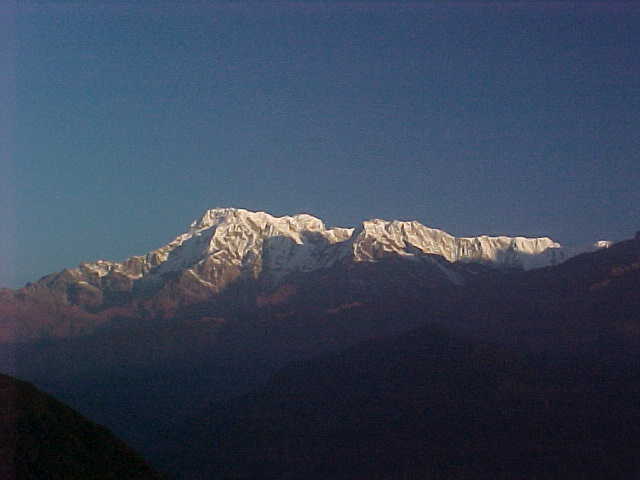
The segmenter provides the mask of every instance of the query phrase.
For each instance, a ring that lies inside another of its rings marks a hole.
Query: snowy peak
[[[613,245],[613,241],[601,240],[592,244],[591,247],[594,251],[595,250],[603,248],[608,248]]]
[[[501,236],[493,237],[484,235],[477,237],[455,239],[456,257],[454,261],[491,263],[509,267],[519,267],[525,269],[529,269],[557,263],[561,260],[561,245],[547,237],[534,238]]]
[[[200,220],[191,225],[190,234],[194,237],[203,237],[203,248],[198,248],[189,260],[201,258],[192,266],[201,279],[208,277],[215,265],[219,269],[234,265],[256,277],[262,272],[264,266],[283,271],[288,264],[292,270],[310,270],[321,267],[325,262],[318,263],[314,250],[343,241],[350,236],[350,229],[326,229],[321,220],[308,214],[300,214],[292,216],[275,217],[265,212],[252,212],[241,209],[214,209],[206,212]],[[169,264],[165,268],[176,269],[173,265]]]
[[[173,272],[186,273],[208,289],[219,290],[232,280],[241,275],[247,275],[256,278],[266,268],[274,280],[295,270],[308,271],[330,265],[335,260],[333,252],[326,252],[327,247],[349,239],[353,229],[339,228],[327,229],[320,219],[304,213],[291,216],[276,217],[264,212],[254,212],[243,209],[229,208],[216,208],[208,210],[198,219],[191,223],[187,231],[169,243],[141,257],[133,257],[122,263],[103,261],[81,264],[80,269],[93,276],[102,277],[109,274],[120,273],[147,286],[162,284],[164,275]]]
[[[277,232],[283,234],[291,234],[291,232],[312,231],[325,231],[325,226],[321,220],[308,214],[299,214],[292,216],[275,217],[265,212],[254,212],[243,209],[233,208],[215,208],[206,211],[199,220],[193,222],[190,227],[190,232],[195,232],[219,226],[232,224],[249,226],[255,230],[267,233],[272,232]]]
[[[234,247],[240,257],[246,252],[246,247],[251,248],[262,242],[267,238],[280,237],[287,238],[298,244],[305,244],[304,237],[314,233],[324,237],[330,244],[345,240],[351,235],[351,229],[340,228],[327,229],[321,220],[308,214],[299,214],[292,216],[275,217],[265,212],[252,212],[244,209],[226,208],[217,208],[206,211],[202,217],[191,224],[187,236],[200,235],[207,231],[212,231],[212,236],[209,251],[213,252],[221,248]]]
[[[566,249],[547,237],[538,238],[487,236],[457,238],[444,231],[426,226],[416,221],[405,221],[374,219],[364,221],[359,228],[327,228],[322,220],[306,213],[277,217],[265,212],[257,212],[236,208],[216,208],[205,211],[200,218],[191,223],[187,231],[165,245],[143,256],[132,257],[123,262],[101,261],[83,264],[72,272],[83,281],[97,286],[101,277],[117,275],[126,277],[142,286],[162,286],[167,274],[186,276],[203,288],[212,291],[219,291],[230,282],[242,276],[254,278],[261,277],[270,283],[276,283],[289,274],[326,268],[346,259],[357,262],[375,262],[387,256],[415,259],[437,256],[446,263],[482,263],[499,267],[530,269],[559,263],[576,254],[608,246],[608,242],[599,242],[586,248]]]
[[[379,218],[363,222],[362,227],[353,235],[353,252],[355,261],[374,261],[385,255],[394,254],[406,256],[421,253],[439,255],[452,262],[449,246],[453,241],[454,237],[443,231],[426,227],[416,221],[386,221]]]
[[[483,236],[467,238],[457,238],[441,230],[427,227],[416,221],[388,221],[376,219],[363,222],[362,227],[354,234],[353,243],[354,258],[358,261],[374,261],[382,256],[391,254],[410,256],[425,254],[441,256],[449,262],[479,262],[512,267],[531,268],[555,263],[556,255],[551,255],[551,249],[560,249],[561,245],[546,237],[539,238],[509,237],[503,236],[495,237]]]

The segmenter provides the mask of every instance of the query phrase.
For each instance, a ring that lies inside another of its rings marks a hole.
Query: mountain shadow
[[[290,272],[273,291],[236,281],[214,301],[194,302],[166,317],[141,316],[109,322],[89,335],[12,345],[10,352],[21,378],[26,378],[112,430],[151,459],[181,475],[203,468],[203,475],[246,474],[260,479],[258,471],[273,463],[274,476],[303,471],[302,467],[276,455],[275,460],[258,449],[242,456],[242,441],[234,451],[225,447],[228,438],[241,438],[249,445],[257,442],[248,434],[227,429],[226,418],[260,431],[263,412],[269,418],[269,404],[242,420],[231,403],[228,411],[209,406],[257,389],[287,363],[342,350],[361,342],[397,335],[430,323],[440,325],[442,342],[461,342],[470,346],[502,345],[499,357],[526,356],[530,352],[543,353],[551,358],[538,375],[557,372],[550,394],[534,373],[515,395],[525,405],[515,417],[526,434],[541,435],[548,430],[551,438],[566,438],[555,429],[553,418],[571,418],[571,407],[540,414],[541,431],[526,423],[539,398],[549,398],[549,405],[577,404],[582,409],[588,429],[608,429],[593,423],[598,416],[592,404],[609,414],[614,411],[634,411],[628,396],[637,390],[633,379],[617,375],[636,372],[640,348],[640,241],[627,241],[590,254],[577,256],[558,266],[525,272],[499,271],[483,265],[450,263],[435,254],[412,260],[390,256],[374,262],[339,262],[312,272]],[[301,448],[287,446],[293,437],[288,434],[267,442],[285,451],[308,451],[306,459],[328,478],[370,476],[376,472],[416,472],[418,476],[432,468],[446,476],[456,472],[433,466],[456,464],[448,449],[441,455],[431,450],[435,442],[411,451],[415,456],[390,456],[391,468],[377,463],[369,469],[359,466],[330,472],[322,459],[342,455],[320,446],[316,451],[303,432],[293,432],[301,437]],[[421,416],[433,421],[461,408],[457,398],[466,392],[465,378],[494,375],[505,365],[502,384],[515,374],[503,360],[476,373],[473,358],[459,357],[462,347],[446,351],[441,363],[442,391],[453,391],[450,404],[438,399],[441,410]],[[382,452],[400,450],[402,445],[426,445],[410,429],[405,444],[382,431],[372,432]],[[348,446],[361,427],[352,420],[359,411],[354,400],[340,415],[353,425],[342,442],[339,431],[330,432],[337,444]],[[508,413],[516,408],[488,387],[478,387],[481,396],[476,408],[502,404]],[[422,431],[434,431],[447,442],[467,442],[463,423],[453,429],[457,436],[449,437],[443,423],[426,423]],[[431,412],[431,397],[441,384],[414,384],[400,376],[406,392],[416,389],[424,394],[423,412]],[[313,390],[313,379],[349,372],[348,362],[315,369],[306,381]],[[625,412],[621,421],[608,418],[613,431],[624,431],[635,423]],[[472,475],[492,475],[501,470],[485,459]],[[407,350],[405,367],[434,364]],[[480,449],[482,435],[470,436],[464,452]],[[351,450],[351,460],[379,456],[365,443],[362,456]],[[594,458],[607,457],[610,448],[593,446]],[[610,410],[605,401],[609,396],[624,402]],[[488,425],[500,415],[483,410]],[[396,450],[381,447],[387,438],[397,443]],[[578,419],[566,427],[576,439]],[[571,387],[571,378],[584,370],[577,387]],[[407,420],[399,433],[420,423]],[[517,445],[524,445],[516,430],[511,436]],[[410,463],[431,456],[436,463]],[[330,389],[338,399],[342,394],[338,384]],[[393,400],[385,399],[380,409],[392,408]],[[287,421],[293,407],[282,413],[283,426]],[[371,380],[384,393],[387,384]],[[192,432],[185,418],[200,426]],[[553,458],[555,450],[542,449],[543,454]],[[463,286],[451,281],[464,275]],[[425,330],[422,341],[427,342],[430,330]],[[369,357],[377,358],[373,344]],[[491,452],[500,452],[494,440]],[[363,379],[373,373],[364,368]],[[389,355],[390,365],[399,360]],[[526,454],[515,456],[521,463]]]
[[[147,480],[164,478],[149,467],[144,460],[104,428],[91,422],[63,404],[29,384],[8,376],[0,375],[0,478],[15,480],[57,479],[72,480],[118,480],[122,479]]]
[[[191,479],[412,479],[568,479],[634,479],[640,473],[637,454],[640,444],[640,372],[605,367],[596,358],[560,365],[544,359],[484,343],[463,340],[431,326],[395,338],[368,342],[341,353],[297,363],[285,368],[260,390],[230,402],[216,404],[196,418],[179,434],[190,441],[164,452],[159,461],[178,478]]]
[[[204,408],[154,458],[179,478],[312,479],[497,479],[637,478],[640,472],[637,454],[640,448],[640,372],[640,240],[625,241],[599,252],[577,256],[561,265],[528,272],[484,276],[458,289],[433,290],[428,296],[388,294],[378,305],[355,308],[373,324],[376,318],[400,324],[421,320],[428,325],[395,337],[373,339],[342,352],[293,363],[252,394]],[[185,438],[190,438],[189,448],[181,447]]]

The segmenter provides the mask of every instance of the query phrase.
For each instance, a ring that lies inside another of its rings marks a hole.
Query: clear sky
[[[568,245],[631,237],[640,227],[640,2],[355,2],[266,1],[258,2],[90,1],[74,2],[21,0],[0,6],[2,17],[2,181],[2,257],[0,285],[17,286],[51,272],[101,258],[115,260],[146,252],[171,240],[208,207],[235,206],[279,215],[306,212],[322,218],[328,225],[353,226],[366,218],[413,219],[456,235],[498,234],[547,236]]]

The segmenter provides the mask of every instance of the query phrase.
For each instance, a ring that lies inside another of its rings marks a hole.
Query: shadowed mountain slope
[[[604,364],[620,364],[622,369],[635,368],[640,348],[638,302],[640,289],[639,242],[632,240],[576,257],[558,266],[524,272],[499,272],[480,264],[465,264],[466,285],[456,285],[446,281],[438,256],[425,256],[418,262],[390,256],[379,261],[338,263],[327,269],[290,275],[282,285],[266,292],[255,291],[250,284],[236,283],[213,301],[189,305],[171,318],[142,317],[134,322],[125,319],[85,336],[15,346],[15,358],[20,377],[28,379],[108,427],[149,458],[160,458],[165,432],[179,429],[185,418],[193,418],[209,404],[255,389],[286,363],[349,347],[359,342],[399,334],[428,322],[437,324],[446,331],[469,338],[470,342],[502,344],[520,352],[542,352],[559,361],[599,356]],[[455,273],[458,264],[443,264]]]
[[[544,351],[557,356],[601,355],[619,361],[635,362],[640,351],[640,238],[618,243],[597,252],[579,255],[559,265],[530,271],[489,276],[455,291],[439,308],[439,318],[448,325],[479,337],[513,345],[524,350]]]
[[[392,338],[372,340],[340,353],[296,363],[282,370],[266,386],[252,394],[203,409],[177,437],[195,440],[187,450],[175,446],[156,456],[170,470],[184,478],[308,478],[313,479],[506,478],[635,478],[640,471],[636,454],[640,446],[640,301],[640,240],[625,241],[596,253],[580,255],[559,266],[527,272],[487,276],[462,288],[432,291],[427,299],[388,296],[378,310],[364,308],[368,315],[394,316],[397,323],[407,322],[404,316],[422,317],[424,322],[436,321],[440,326],[426,326]]]
[[[36,389],[31,384],[0,374],[0,478],[16,480],[39,479],[118,480],[123,479],[148,480],[161,478],[140,457],[114,436],[105,428],[91,422],[60,402]]]
[[[634,478],[638,471],[637,451],[640,447],[640,371],[621,371],[592,359],[561,365],[487,344],[462,340],[429,326],[393,339],[369,342],[341,353],[291,365],[276,375],[266,387],[234,401],[217,404],[193,420],[180,435],[191,440],[186,447],[177,445],[161,454],[158,460],[179,478],[200,479],[272,479],[289,478],[322,479],[501,479]]]

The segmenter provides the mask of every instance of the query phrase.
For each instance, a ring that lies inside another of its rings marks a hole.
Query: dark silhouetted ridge
[[[134,452],[105,428],[93,423],[60,402],[29,384],[4,375],[0,375],[0,479],[38,479],[119,480],[126,479],[137,480],[158,479],[162,477],[156,473]]]

